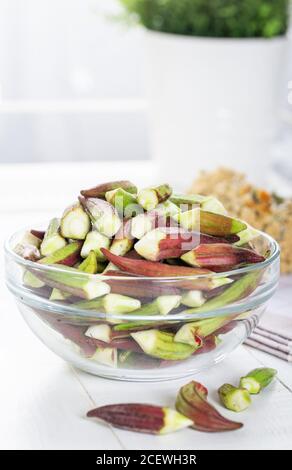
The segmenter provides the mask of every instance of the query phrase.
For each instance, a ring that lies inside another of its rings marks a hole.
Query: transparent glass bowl
[[[264,262],[227,272],[189,277],[159,278],[152,277],[91,275],[76,271],[69,271],[61,265],[48,266],[28,261],[14,253],[13,248],[23,235],[23,230],[13,235],[5,244],[7,286],[14,296],[20,311],[33,332],[55,353],[78,368],[96,375],[114,379],[137,381],[166,380],[191,375],[222,360],[248,337],[257,324],[277,286],[279,275],[279,247],[271,237],[262,233],[252,242],[258,252],[267,256]],[[94,295],[97,282],[102,291],[106,285],[106,291],[139,299],[142,304],[154,302],[158,296],[184,295],[191,290],[199,291],[206,300],[202,306],[194,308],[181,304],[163,316],[158,310],[147,314],[115,313],[99,305],[99,301],[89,310],[82,297]],[[67,293],[65,300],[49,300],[53,286],[63,288]],[[92,337],[92,330],[97,326],[99,340]],[[215,288],[226,277],[231,283]],[[183,342],[192,335],[193,345]],[[31,281],[32,276],[40,281],[36,283]]]

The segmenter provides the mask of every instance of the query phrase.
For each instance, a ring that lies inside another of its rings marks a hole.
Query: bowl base
[[[30,307],[24,305],[19,303],[19,307],[25,320],[36,335],[46,346],[63,359],[74,367],[95,376],[113,380],[136,382],[155,382],[180,379],[194,375],[222,361],[247,338],[258,322],[265,309],[265,305],[254,310],[253,314],[247,318],[240,321],[234,329],[219,336],[220,342],[213,350],[205,353],[191,356],[190,358],[179,363],[170,364],[166,367],[146,368],[142,369],[136,368],[115,368],[101,364],[89,358],[83,357],[80,353],[79,348],[69,340],[64,338],[60,333],[56,331],[37,316]]]

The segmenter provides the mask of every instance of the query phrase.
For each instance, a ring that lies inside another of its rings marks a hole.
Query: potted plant
[[[258,180],[265,174],[265,168],[268,164],[271,146],[279,127],[279,98],[284,78],[288,20],[288,0],[120,0],[127,13],[146,28],[146,38],[148,70],[147,79],[149,93],[152,152],[159,165],[160,171],[169,182],[184,187],[197,168],[211,168],[218,165],[225,165],[246,171]]]

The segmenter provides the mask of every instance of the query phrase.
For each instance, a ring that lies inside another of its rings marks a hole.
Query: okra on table
[[[24,266],[23,284],[31,290],[38,289],[40,294],[49,298],[52,318],[51,326],[80,348],[91,361],[112,367],[133,367],[139,363],[141,367],[165,367],[215,349],[222,341],[222,335],[236,326],[238,319],[236,314],[216,316],[214,312],[250,295],[259,286],[264,270],[262,264],[268,254],[258,252],[252,240],[260,234],[244,222],[228,215],[220,201],[210,196],[175,194],[167,183],[140,189],[129,180],[119,180],[96,185],[84,190],[74,203],[50,221],[44,230],[29,230],[15,247],[15,252],[29,263]],[[258,390],[271,380],[273,373],[264,376],[258,371],[241,378],[241,389],[245,386],[251,390]],[[179,401],[184,407],[187,395],[196,402],[199,388],[194,384],[181,392]],[[223,423],[222,419],[212,414],[211,423],[219,427],[239,425]],[[53,312],[59,308],[58,303],[66,306],[58,324]],[[247,274],[239,270],[252,264],[254,268]],[[64,319],[73,324],[64,327]]]

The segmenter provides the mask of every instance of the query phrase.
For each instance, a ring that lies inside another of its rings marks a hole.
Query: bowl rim
[[[145,281],[145,280],[158,282],[171,281],[183,281],[198,279],[204,279],[217,278],[246,274],[253,271],[266,268],[279,258],[280,254],[280,248],[278,243],[271,236],[264,232],[258,230],[259,235],[269,241],[271,250],[270,256],[261,262],[237,268],[237,269],[216,273],[211,271],[210,273],[201,274],[186,276],[179,276],[157,277],[131,275],[123,276],[114,276],[106,275],[102,273],[98,274],[88,274],[63,265],[59,264],[47,265],[24,259],[13,250],[12,243],[17,236],[23,234],[32,229],[23,229],[15,232],[6,239],[4,245],[4,249],[5,255],[25,268],[30,268],[34,270],[38,269],[41,271],[47,272],[70,273],[70,269],[75,275],[89,277],[103,281],[109,280],[122,281],[134,281]]]

